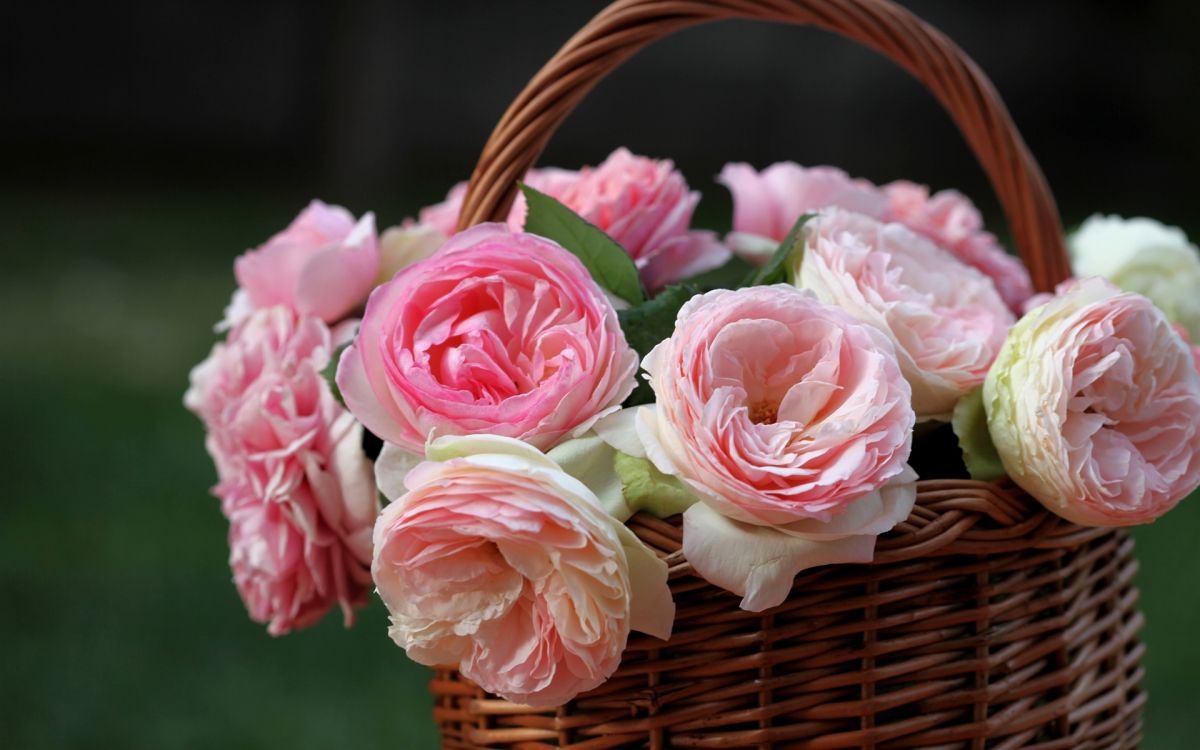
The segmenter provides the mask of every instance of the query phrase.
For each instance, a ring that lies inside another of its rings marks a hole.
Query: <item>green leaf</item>
[[[525,223],[525,230],[556,242],[579,258],[599,285],[616,296],[633,305],[639,305],[645,298],[637,268],[629,254],[614,240],[597,227],[586,221],[557,200],[522,183],[521,188],[528,202],[528,213]]]
[[[674,285],[668,287],[653,298],[635,307],[618,311],[618,318],[628,344],[643,358],[658,344],[672,335],[679,310],[686,302],[700,292],[697,288],[687,285]],[[649,383],[639,377],[637,388],[625,402],[624,406],[632,406],[654,402],[654,395]]]
[[[963,461],[972,479],[983,481],[990,481],[999,478],[1005,474],[1005,469],[989,433],[983,401],[982,387],[978,387],[961,398],[954,408],[951,424],[963,454]]]
[[[678,478],[662,473],[648,459],[635,457],[616,451],[613,462],[616,473],[620,479],[626,504],[632,512],[644,511],[663,518],[683,512],[698,500],[683,484]]]
[[[764,266],[755,270],[744,282],[742,286],[751,286],[792,283],[793,254],[802,252],[804,239],[802,229],[804,225],[815,214],[804,214],[798,219],[771,258]]]
[[[345,349],[350,346],[351,342],[346,342],[336,348],[327,366],[320,372],[328,383],[332,393],[339,403],[345,407],[345,402],[336,381],[336,374],[339,361]]]
[[[682,281],[681,284],[692,286],[703,292],[711,291],[717,289],[738,289],[749,275],[755,271],[754,267],[741,258],[733,255],[728,262],[719,267],[690,277]]]

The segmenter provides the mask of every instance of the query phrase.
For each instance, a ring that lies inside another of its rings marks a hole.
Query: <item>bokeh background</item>
[[[0,403],[3,409],[3,497],[0,501],[0,745],[10,748],[433,748],[425,674],[386,640],[383,608],[374,603],[348,633],[335,615],[312,630],[275,640],[246,618],[226,568],[225,523],[206,489],[214,480],[198,423],[180,406],[188,370],[213,344],[211,329],[232,289],[231,260],[285,225],[312,196],[377,213],[382,227],[400,221],[465,176],[494,121],[527,78],[602,2],[475,2],[170,0],[76,4],[48,1],[3,3],[0,11],[0,250]],[[947,117],[915,82],[876,55],[821,32],[728,22],[691,31],[649,49],[602,85],[557,136],[543,162],[567,167],[598,162],[616,145],[675,160],[704,197],[700,223],[727,229],[730,200],[712,179],[724,161],[831,163],[879,182],[904,177],[972,194],[1002,235],[996,201]],[[1200,236],[1200,66],[1195,39],[1200,13],[1190,0],[1148,2],[923,0],[906,3],[951,36],[990,73],[1056,190],[1068,226],[1096,211],[1151,215]],[[1138,533],[1150,696],[1146,748],[1194,749],[1200,732],[1200,498]]]

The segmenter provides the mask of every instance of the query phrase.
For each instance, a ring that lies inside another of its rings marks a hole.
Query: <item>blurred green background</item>
[[[186,2],[78,7],[72,24],[58,24],[49,5],[12,5],[0,10],[0,27],[21,31],[0,57],[0,79],[11,84],[0,118],[0,249],[0,366],[7,489],[0,513],[0,748],[434,748],[424,672],[386,639],[384,611],[375,601],[349,633],[335,615],[314,629],[275,640],[246,618],[226,567],[225,522],[206,488],[215,481],[198,423],[180,404],[189,369],[215,341],[211,329],[233,288],[231,259],[283,227],[314,194],[361,212],[372,208],[386,227],[440,196],[469,166],[503,105],[555,46],[602,4],[597,2],[495,4],[464,17],[447,4],[356,2],[336,6],[278,1],[252,4]],[[567,166],[597,161],[618,144],[677,159],[694,186],[706,193],[701,223],[727,225],[728,200],[709,178],[725,160],[831,162],[880,181],[905,176],[975,195],[995,227],[999,217],[987,186],[948,121],[912,81],[878,58],[821,35],[735,24],[693,32],[658,46],[603,85],[551,148],[546,161]],[[1195,12],[1187,3],[914,3],[910,5],[954,36],[993,76],[1056,188],[1068,224],[1096,210],[1147,213],[1200,234],[1194,183],[1200,164],[1193,42],[1176,33]],[[1150,698],[1146,748],[1193,750],[1200,732],[1200,603],[1200,500],[1192,499],[1153,527],[1138,530]],[[695,72],[695,85],[675,86],[680,74]]]

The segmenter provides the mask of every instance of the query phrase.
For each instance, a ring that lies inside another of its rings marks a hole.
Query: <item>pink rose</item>
[[[690,564],[708,580],[744,596],[743,608],[757,610],[783,602],[799,569],[830,562],[871,560],[876,536],[906,517],[915,499],[914,476],[907,466],[915,417],[910,402],[910,387],[901,374],[891,342],[875,329],[793,287],[778,285],[712,292],[693,298],[680,310],[674,334],[650,353],[643,364],[656,394],[656,406],[635,410],[635,428],[646,455],[661,472],[676,476],[703,501],[685,511],[683,547]],[[602,437],[612,432],[613,419],[602,426]]]
[[[260,247],[246,252],[235,261],[235,276],[255,309],[283,305],[300,314],[314,316],[328,323],[339,321],[360,304],[374,285],[380,266],[379,247],[372,213],[365,214],[357,223],[346,209],[314,200],[285,230],[277,234]]]
[[[656,291],[669,284],[720,266],[730,257],[729,251],[711,232],[690,230],[690,221],[701,195],[688,189],[687,183],[669,160],[659,161],[635,155],[620,147],[597,167],[585,167],[579,172],[549,168],[529,171],[524,181],[532,187],[555,198],[607,233],[631,255],[647,288]],[[420,221],[453,235],[466,191],[466,182],[453,188],[445,201],[420,211]],[[516,232],[523,228],[527,210],[523,195],[518,195],[506,222]]]
[[[581,169],[577,180],[570,184],[560,197],[562,202],[585,219],[605,231],[628,252],[639,269],[644,285],[653,292],[671,283],[720,266],[730,257],[729,251],[711,232],[690,230],[690,223],[701,194],[690,190],[684,178],[669,160],[655,160],[635,155],[620,147],[597,167]]]
[[[1159,309],[1143,296],[1122,292],[1100,278],[1088,278],[1069,286],[1061,295],[1026,315],[1012,330],[984,385],[983,398],[990,434],[1008,475],[1049,509],[1074,523],[1093,526],[1125,526],[1149,522],[1161,516],[1200,485],[1200,380],[1192,352]]]
[[[586,431],[598,418],[617,409],[634,387],[637,356],[626,342],[611,304],[578,259],[554,243],[533,235],[515,233],[498,224],[482,224],[456,235],[432,257],[409,266],[371,294],[357,339],[341,358],[336,380],[351,411],[377,436],[419,455],[430,436],[488,433],[518,438],[546,450],[564,437]]]
[[[884,333],[894,342],[902,371],[912,386],[913,405],[919,417],[941,417],[949,414],[960,397],[981,384],[1015,319],[988,277],[900,224],[884,224],[870,217],[830,208],[809,221],[804,228],[804,252],[795,275],[797,285],[812,290],[821,301],[838,307]]]
[[[733,231],[727,240],[737,253],[748,261],[758,264],[765,262],[803,214],[834,206],[881,218],[887,210],[887,201],[876,186],[865,180],[852,178],[840,169],[824,166],[805,168],[793,162],[779,162],[759,172],[747,163],[728,163],[721,172],[717,180],[731,191],[734,206]]]
[[[463,181],[454,185],[442,202],[420,209],[419,220],[421,224],[435,228],[447,237],[452,236],[457,232],[457,226],[469,183]],[[535,189],[560,200],[566,189],[578,179],[579,172],[555,168],[529,169],[524,178],[524,182]],[[523,229],[528,208],[523,194],[518,193],[507,219],[508,226],[515,232]]]
[[[895,181],[883,187],[888,200],[887,220],[901,223],[952,253],[958,258],[991,278],[999,293],[1011,310],[1021,311],[1024,303],[1033,293],[1032,282],[1026,268],[1020,259],[1005,252],[993,235],[984,231],[982,218],[977,208],[967,197],[954,190],[942,190],[931,196],[928,187],[905,181]]]
[[[403,479],[407,491],[388,505],[375,524],[373,573],[377,588],[391,615],[390,636],[417,662],[431,666],[453,665],[486,690],[515,702],[542,707],[560,705],[605,681],[618,668],[631,628],[665,639],[670,634],[674,613],[665,565],[620,522],[608,515],[590,489],[531,446],[511,439],[482,435],[442,438],[430,445],[430,460],[417,466]]]
[[[330,359],[330,332],[319,319],[297,316],[289,309],[279,306],[258,310],[231,332],[226,342],[215,346],[211,355],[193,370],[184,403],[202,419],[207,431],[206,444],[218,470],[219,483],[214,490],[230,523],[231,562],[236,584],[253,620],[267,624],[273,636],[316,623],[332,606],[341,605],[347,626],[353,623],[353,607],[364,604],[369,590],[370,530],[379,508],[369,463],[361,449],[362,429],[334,398],[320,372]]]

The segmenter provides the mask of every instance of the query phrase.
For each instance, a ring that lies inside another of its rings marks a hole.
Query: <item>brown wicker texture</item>
[[[1076,526],[1052,516],[1014,484],[933,478],[919,482],[917,506],[905,522],[879,540],[874,564],[826,566],[800,574],[788,602],[763,614],[740,611],[737,598],[696,577],[682,554],[678,518],[665,521],[640,515],[629,522],[635,533],[669,562],[678,615],[669,642],[633,634],[618,672],[606,684],[556,710],[536,710],[489,696],[451,669],[439,670],[432,684],[444,749],[754,748],[761,750],[848,748],[1038,748],[1042,750],[1122,749],[1138,747],[1141,729],[1141,647],[1131,539],[1124,533]],[[898,62],[926,85],[949,111],[991,179],[1038,289],[1048,289],[1069,274],[1055,205],[1043,177],[987,78],[951,42],[903,9],[883,0],[617,0],[574,36],[533,79],[505,114],[483,151],[459,222],[464,226],[506,215],[518,179],[535,161],[554,130],[598,80],[646,44],[689,25],[724,18],[745,17],[819,26],[865,44]]]
[[[682,555],[679,522],[639,515],[630,522],[636,533],[668,561],[678,613],[670,642],[634,634],[614,678],[559,710],[533,710],[488,695],[451,670],[439,670],[432,684],[444,749],[756,748],[761,750],[847,748],[1030,748],[1068,750],[1137,747],[1141,729],[1141,645],[1135,637],[1142,624],[1132,580],[1137,568],[1127,534],[1075,526],[1055,518],[1014,487],[959,480],[929,480],[920,483],[919,506],[905,523],[881,539],[875,564],[830,566],[801,574],[787,603],[763,614],[740,611],[737,598],[696,578]]]

